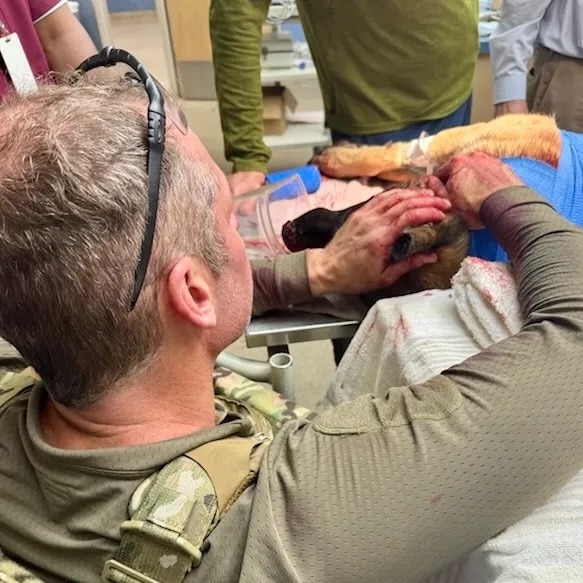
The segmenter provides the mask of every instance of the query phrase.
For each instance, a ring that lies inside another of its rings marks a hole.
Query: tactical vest
[[[248,434],[233,436],[205,444],[180,456],[149,477],[137,488],[130,501],[127,520],[122,523],[120,544],[114,556],[105,563],[102,573],[102,581],[109,583],[182,583],[188,573],[200,564],[206,539],[235,501],[256,480],[262,458],[273,437],[286,421],[312,417],[314,413],[287,400],[267,386],[256,383],[225,369],[216,369],[214,374],[215,406],[219,417],[235,413],[250,420]],[[9,373],[0,379],[0,412],[19,398],[25,398],[27,393],[40,379],[31,367],[19,373]],[[40,579],[6,556],[0,551],[0,583],[43,583]]]

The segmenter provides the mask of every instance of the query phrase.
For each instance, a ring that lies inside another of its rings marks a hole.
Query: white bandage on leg
[[[409,145],[406,157],[406,165],[415,168],[422,169],[428,175],[432,173],[435,165],[428,153],[430,143],[434,136],[428,136],[427,132],[422,132],[418,139],[412,140]]]

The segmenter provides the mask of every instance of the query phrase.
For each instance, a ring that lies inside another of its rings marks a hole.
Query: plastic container
[[[308,194],[316,192],[321,187],[321,175],[317,166],[313,165],[306,165],[297,168],[270,173],[266,177],[266,183],[269,184],[280,182],[297,174],[301,179]],[[287,190],[284,188],[279,188],[276,195],[278,199],[287,198]],[[295,197],[295,191],[292,186],[289,191],[291,199]]]
[[[235,197],[235,215],[238,225],[238,229],[245,243],[249,258],[272,258],[279,255],[290,253],[283,242],[281,234],[282,228],[287,221],[295,218],[314,208],[313,200],[307,193],[302,179],[296,174],[284,180],[271,184],[266,185],[259,194],[247,194]]]

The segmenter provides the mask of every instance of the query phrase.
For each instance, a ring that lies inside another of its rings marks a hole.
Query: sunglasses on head
[[[130,311],[134,309],[143,286],[151,255],[153,244],[159,203],[162,163],[165,144],[166,123],[171,122],[181,133],[187,134],[188,124],[184,113],[176,102],[146,69],[142,63],[127,51],[111,47],[106,47],[97,54],[85,60],[76,69],[81,74],[100,67],[112,67],[117,66],[130,68],[123,76],[132,82],[142,84],[148,97],[147,120],[147,140],[148,146],[147,163],[148,185],[148,200],[145,231],[135,272],[129,307]]]

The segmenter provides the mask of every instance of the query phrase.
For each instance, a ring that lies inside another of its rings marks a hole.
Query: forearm
[[[260,74],[262,27],[270,4],[269,0],[212,0],[210,12],[210,26],[216,87],[225,147],[225,157],[233,164],[233,171],[253,171],[266,172],[271,151],[263,143],[262,96]]]
[[[258,315],[274,309],[289,309],[295,304],[299,304],[313,299],[310,289],[307,273],[306,256],[306,251],[289,255],[282,255],[273,260],[256,260],[251,262],[252,266],[254,286],[253,307],[253,314]]]
[[[269,480],[259,482],[258,490],[268,491],[277,531],[293,551],[286,554],[297,570],[314,573],[314,580],[348,581],[344,567],[348,552],[353,572],[358,572],[366,579],[417,582],[472,549],[530,512],[580,469],[583,461],[580,445],[583,438],[583,393],[580,389],[583,374],[583,232],[555,214],[543,199],[520,187],[493,195],[483,207],[483,222],[500,238],[515,265],[526,322],[522,332],[471,358],[425,384],[412,387],[387,388],[383,398],[364,397],[321,414],[314,423],[286,426],[268,457]],[[312,537],[309,530],[285,526],[285,519],[293,515],[295,524],[318,524]],[[314,558],[326,556],[325,567]]]
[[[489,41],[494,89],[494,104],[517,100],[524,100],[526,96],[527,67],[538,35],[540,21],[552,0],[510,0],[503,3],[500,21],[496,31],[491,35]]]
[[[296,310],[321,314],[326,314],[347,319],[361,320],[367,312],[366,307],[359,297],[347,295],[331,295],[320,297],[315,297],[311,290],[307,266],[307,251],[286,255],[282,255],[272,260],[252,261],[254,288],[253,315],[260,315],[271,310]]]
[[[508,194],[494,195],[484,203],[481,213],[485,224],[507,252],[513,266],[519,293],[519,299],[526,321],[525,330],[535,323],[554,322],[558,316],[557,326],[563,326],[565,317],[572,319],[577,328],[583,315],[580,304],[583,291],[581,284],[583,275],[583,231],[554,212],[547,210],[553,208],[541,195],[534,199],[529,196],[530,189],[525,186],[506,189]],[[511,207],[507,202],[510,197],[514,200]]]
[[[36,23],[36,29],[51,69],[56,73],[65,74],[70,73],[85,59],[93,55],[97,52],[96,48],[88,34],[80,23],[70,11],[68,6],[63,6]]]

